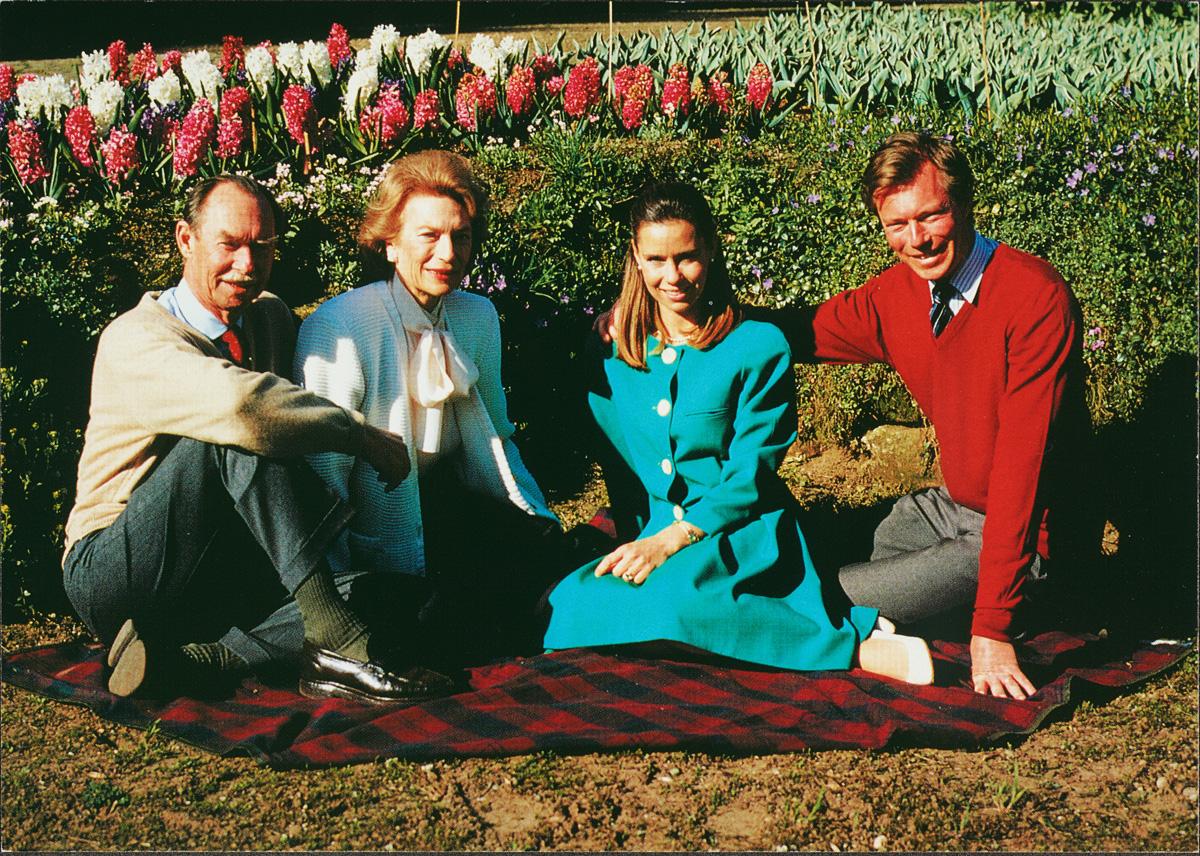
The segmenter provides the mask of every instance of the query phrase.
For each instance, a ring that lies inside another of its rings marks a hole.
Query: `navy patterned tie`
[[[956,288],[947,280],[939,280],[934,283],[932,294],[932,303],[930,313],[930,320],[934,337],[938,337],[945,328],[953,316],[949,302],[952,296],[958,293]]]

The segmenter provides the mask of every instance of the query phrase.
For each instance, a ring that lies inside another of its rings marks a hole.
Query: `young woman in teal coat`
[[[855,607],[836,615],[826,603],[797,520],[798,506],[776,471],[795,436],[794,377],[788,344],[774,325],[742,319],[723,260],[715,221],[702,194],[686,184],[661,184],[649,186],[634,203],[630,215],[632,240],[627,254],[614,341],[589,390],[589,405],[616,465],[605,472],[618,527],[637,536],[564,578],[551,594],[547,649],[667,642],[673,652],[704,652],[764,666],[801,670],[862,668],[919,684],[932,680],[931,657],[923,640],[895,635],[873,608]]]

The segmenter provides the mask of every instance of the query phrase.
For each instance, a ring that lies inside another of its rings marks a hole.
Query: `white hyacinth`
[[[250,79],[260,91],[265,90],[271,83],[274,77],[274,61],[269,50],[261,45],[249,49],[245,55],[245,68]]]
[[[467,53],[467,60],[470,64],[479,68],[489,77],[494,80],[498,79],[503,72],[504,57],[491,37],[485,34],[481,33],[475,36]]]
[[[308,77],[304,61],[301,55],[299,44],[292,42],[284,42],[278,46],[277,57],[278,67],[283,71],[295,82],[306,83]]]
[[[40,76],[19,84],[17,88],[18,103],[17,108],[18,115],[27,119],[36,119],[43,117],[52,122],[57,122],[62,115],[73,106],[74,102],[71,89],[62,76],[63,75]]]
[[[161,75],[149,81],[147,91],[151,101],[161,106],[180,100],[182,95],[181,84],[179,78],[174,71],[169,69]]]
[[[353,120],[357,118],[360,104],[366,104],[377,90],[379,83],[377,66],[373,62],[374,56],[368,48],[360,51],[356,67],[348,80],[344,101],[344,110],[347,118]],[[364,63],[362,53],[369,53],[368,62]]]
[[[452,42],[432,29],[427,29],[424,33],[408,38],[406,45],[406,54],[413,69],[418,75],[425,73],[431,65],[432,56],[437,50],[448,48]]]
[[[500,53],[508,60],[523,58],[526,50],[526,40],[521,39],[517,39],[511,36],[506,36],[500,41],[499,48]]]
[[[321,85],[327,85],[332,81],[333,71],[330,62],[328,48],[325,42],[309,41],[304,42],[301,48],[301,54],[305,63]]]
[[[88,95],[87,106],[95,122],[97,135],[103,137],[112,127],[117,120],[118,112],[124,97],[124,90],[120,83],[109,79],[96,84]]]
[[[392,24],[382,24],[375,27],[372,33],[370,41],[370,50],[377,59],[385,59],[391,54],[402,55],[402,43],[400,34]]]
[[[222,82],[222,77],[217,67],[213,64],[211,56],[205,50],[197,50],[184,55],[181,61],[181,69],[188,84],[195,96],[205,98],[213,103],[217,103],[218,95]]]
[[[102,81],[110,78],[111,68],[106,51],[98,50],[89,53],[85,52],[81,54],[81,65],[79,73],[80,87],[84,93],[89,93],[94,86]]]

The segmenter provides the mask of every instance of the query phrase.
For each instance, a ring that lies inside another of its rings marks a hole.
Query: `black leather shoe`
[[[420,666],[411,665],[391,671],[378,661],[363,662],[345,657],[306,641],[304,645],[300,669],[299,691],[303,696],[311,698],[339,697],[374,705],[411,704],[452,694],[454,690],[453,681],[446,676]]]

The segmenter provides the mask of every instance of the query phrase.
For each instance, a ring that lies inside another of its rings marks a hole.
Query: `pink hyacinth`
[[[495,85],[485,73],[466,73],[459,83],[456,93],[456,117],[459,125],[467,131],[477,131],[480,120],[495,114],[497,101]]]
[[[196,101],[186,116],[176,135],[173,157],[173,171],[176,177],[183,178],[196,174],[199,163],[209,149],[214,135],[216,122],[214,109],[208,100],[201,98]]]
[[[661,104],[662,112],[669,117],[686,116],[690,110],[691,104],[691,89],[690,74],[686,66],[681,63],[676,63],[670,67],[663,85]]]
[[[721,115],[730,114],[732,101],[732,87],[728,80],[729,74],[724,71],[718,71],[708,80],[705,92],[706,97],[709,102],[715,105]]]
[[[764,63],[760,62],[751,69],[747,79],[747,99],[754,109],[761,111],[765,109],[773,86],[773,77],[769,69]]]
[[[552,96],[557,96],[563,89],[565,85],[565,81],[563,75],[556,75],[551,77],[546,81],[545,86],[546,92]]]
[[[123,40],[115,40],[108,46],[107,51],[112,79],[124,85],[128,85],[130,81],[128,69],[128,59],[126,45]]]
[[[16,89],[15,74],[13,68],[7,64],[0,64],[0,101],[7,101],[15,97]]]
[[[415,97],[413,105],[413,129],[420,130],[430,126],[436,126],[439,120],[440,112],[438,93],[432,89],[428,89],[421,92]]]
[[[615,107],[621,117],[622,124],[628,131],[642,126],[646,105],[653,96],[654,84],[653,71],[647,66],[642,64],[637,66],[624,66],[614,74],[613,83],[616,100]]]
[[[239,36],[225,35],[223,39],[222,52],[219,68],[222,75],[227,76],[235,70],[244,67],[244,39]]]
[[[409,112],[402,98],[399,86],[392,84],[381,87],[375,105],[360,114],[359,128],[363,134],[377,138],[383,146],[388,146],[404,132],[409,120]]]
[[[635,98],[625,98],[621,107],[621,117],[622,125],[628,130],[633,130],[638,128],[643,124],[645,109],[647,101]]]
[[[316,149],[316,127],[317,113],[310,93],[305,87],[298,85],[291,85],[283,92],[282,107],[288,133],[296,143],[303,145],[307,134],[309,149]]]
[[[113,127],[108,138],[99,146],[104,162],[105,177],[114,184],[119,184],[139,166],[138,148],[136,135],[118,125]]]
[[[516,116],[523,116],[532,111],[536,85],[534,72],[530,69],[522,66],[516,66],[509,76],[505,86],[506,101],[512,113]]]
[[[339,23],[333,23],[327,39],[327,48],[331,66],[336,71],[342,63],[352,59],[353,53],[345,27]]]
[[[240,116],[234,115],[227,118],[223,117],[220,122],[217,129],[217,136],[216,155],[221,158],[233,158],[241,154],[245,137],[245,124]]]
[[[449,53],[447,61],[447,70],[451,71],[464,64],[464,59],[461,51],[457,48],[452,48]]]
[[[34,123],[28,120],[12,120],[7,123],[8,145],[9,154],[21,182],[26,186],[49,176],[45,166],[43,148]]]
[[[244,120],[248,118],[251,98],[248,89],[242,86],[228,88],[221,96],[219,114],[221,119],[224,120],[236,117]]]
[[[68,113],[64,122],[64,133],[72,153],[81,166],[88,168],[94,167],[95,163],[91,148],[96,136],[96,127],[94,118],[88,108],[84,105],[74,106]]]
[[[176,50],[170,50],[165,53],[161,61],[160,70],[165,73],[168,70],[173,70],[178,73],[181,67],[182,55],[180,51]]]
[[[579,118],[593,108],[599,101],[600,89],[600,74],[597,60],[593,57],[588,57],[571,69],[563,92],[564,110],[574,118]]]
[[[158,70],[157,59],[153,47],[148,43],[144,43],[142,47],[130,60],[130,77],[133,82],[147,82],[158,76]]]
[[[534,58],[531,64],[531,69],[535,77],[538,82],[543,82],[556,75],[558,71],[558,66],[553,56],[549,54],[540,54]]]
[[[274,44],[269,40],[261,41],[258,46],[266,49],[269,53],[273,62],[277,62],[277,50]]]

